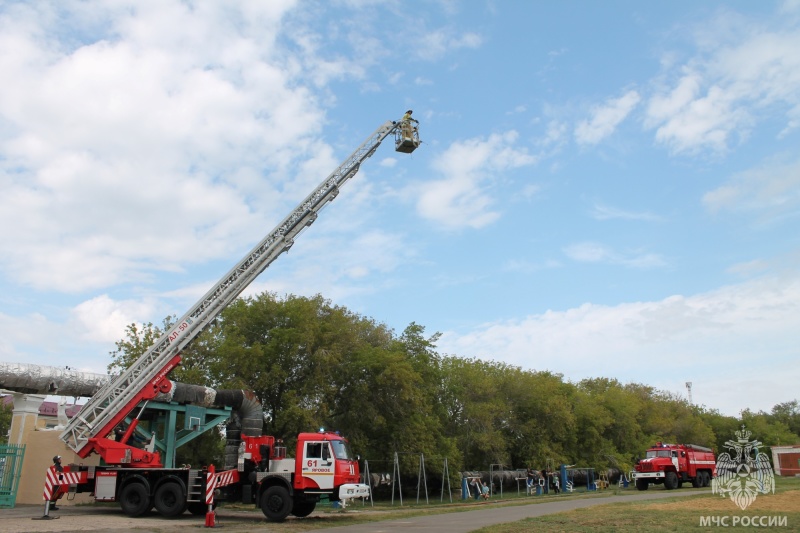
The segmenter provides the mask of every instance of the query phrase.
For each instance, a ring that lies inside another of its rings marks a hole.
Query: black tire
[[[149,494],[148,488],[142,483],[136,482],[132,482],[127,485],[121,490],[119,498],[120,507],[125,514],[131,517],[140,517],[152,508],[152,503]]]
[[[311,514],[314,510],[316,505],[316,501],[295,501],[292,509],[291,514],[297,517],[302,518],[306,517]]]
[[[692,479],[692,486],[695,488],[699,488],[703,487],[704,478],[703,473],[702,471],[696,473],[696,477]]]
[[[176,482],[166,482],[157,489],[154,496],[154,505],[158,513],[163,516],[169,518],[175,517],[183,513],[186,509],[186,498],[182,486]]]
[[[678,476],[677,481],[676,488],[678,489],[682,488],[683,480],[679,477]]]
[[[711,476],[709,472],[705,471],[702,472],[703,476],[702,487],[709,487],[711,483]]]
[[[640,491],[644,491],[648,489],[649,485],[649,483],[644,479],[637,479],[635,480],[636,488]]]
[[[672,490],[678,487],[678,479],[676,473],[670,471],[666,472],[664,482],[665,488],[668,490]]]
[[[281,522],[287,517],[292,509],[292,499],[287,489],[282,486],[271,486],[261,495],[260,506],[263,513],[270,521]]]

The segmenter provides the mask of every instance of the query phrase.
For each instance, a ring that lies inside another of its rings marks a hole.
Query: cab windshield
[[[670,456],[670,451],[668,450],[648,450],[646,453],[646,458],[663,457],[669,458]]]
[[[330,441],[333,448],[334,454],[337,459],[344,460],[356,460],[349,445],[346,441],[340,440],[334,440]]]

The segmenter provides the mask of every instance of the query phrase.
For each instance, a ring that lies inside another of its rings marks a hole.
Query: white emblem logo
[[[712,493],[719,494],[723,497],[728,496],[741,510],[745,510],[748,506],[754,502],[758,494],[767,494],[775,491],[774,475],[767,454],[758,451],[762,443],[756,440],[750,441],[751,432],[746,430],[742,425],[742,431],[735,431],[737,441],[728,440],[724,446],[736,455],[733,459],[729,453],[723,453],[718,456],[716,467],[718,476],[712,481]]]

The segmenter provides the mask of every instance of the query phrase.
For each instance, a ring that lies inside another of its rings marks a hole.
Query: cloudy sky
[[[401,331],[413,321],[441,334],[440,353],[502,361],[526,368],[561,373],[569,381],[601,376],[645,384],[683,396],[690,381],[695,403],[735,416],[744,408],[765,411],[800,394],[800,1],[543,2],[354,0],[242,2],[156,1],[0,2],[0,355],[0,361],[72,366],[103,373],[126,325],[180,316],[379,126],[411,108],[421,123],[423,146],[411,155],[396,153],[386,141],[288,253],[277,260],[247,291],[322,296]]]

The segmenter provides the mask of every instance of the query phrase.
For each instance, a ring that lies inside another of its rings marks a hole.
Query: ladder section
[[[297,235],[316,220],[318,211],[337,196],[340,187],[359,170],[361,163],[372,155],[386,137],[398,129],[398,122],[388,120],[371,135],[331,174],[184,315],[172,330],[166,333],[131,366],[113,379],[91,397],[78,414],[71,419],[60,438],[81,457],[91,454],[90,438],[105,437],[141,401],[155,397],[162,385],[168,387],[166,377],[180,361],[180,352],[212,321],[262,272],[281,254],[292,246]]]
[[[205,502],[205,497],[206,477],[202,470],[190,469],[189,472],[187,482],[187,502]]]

